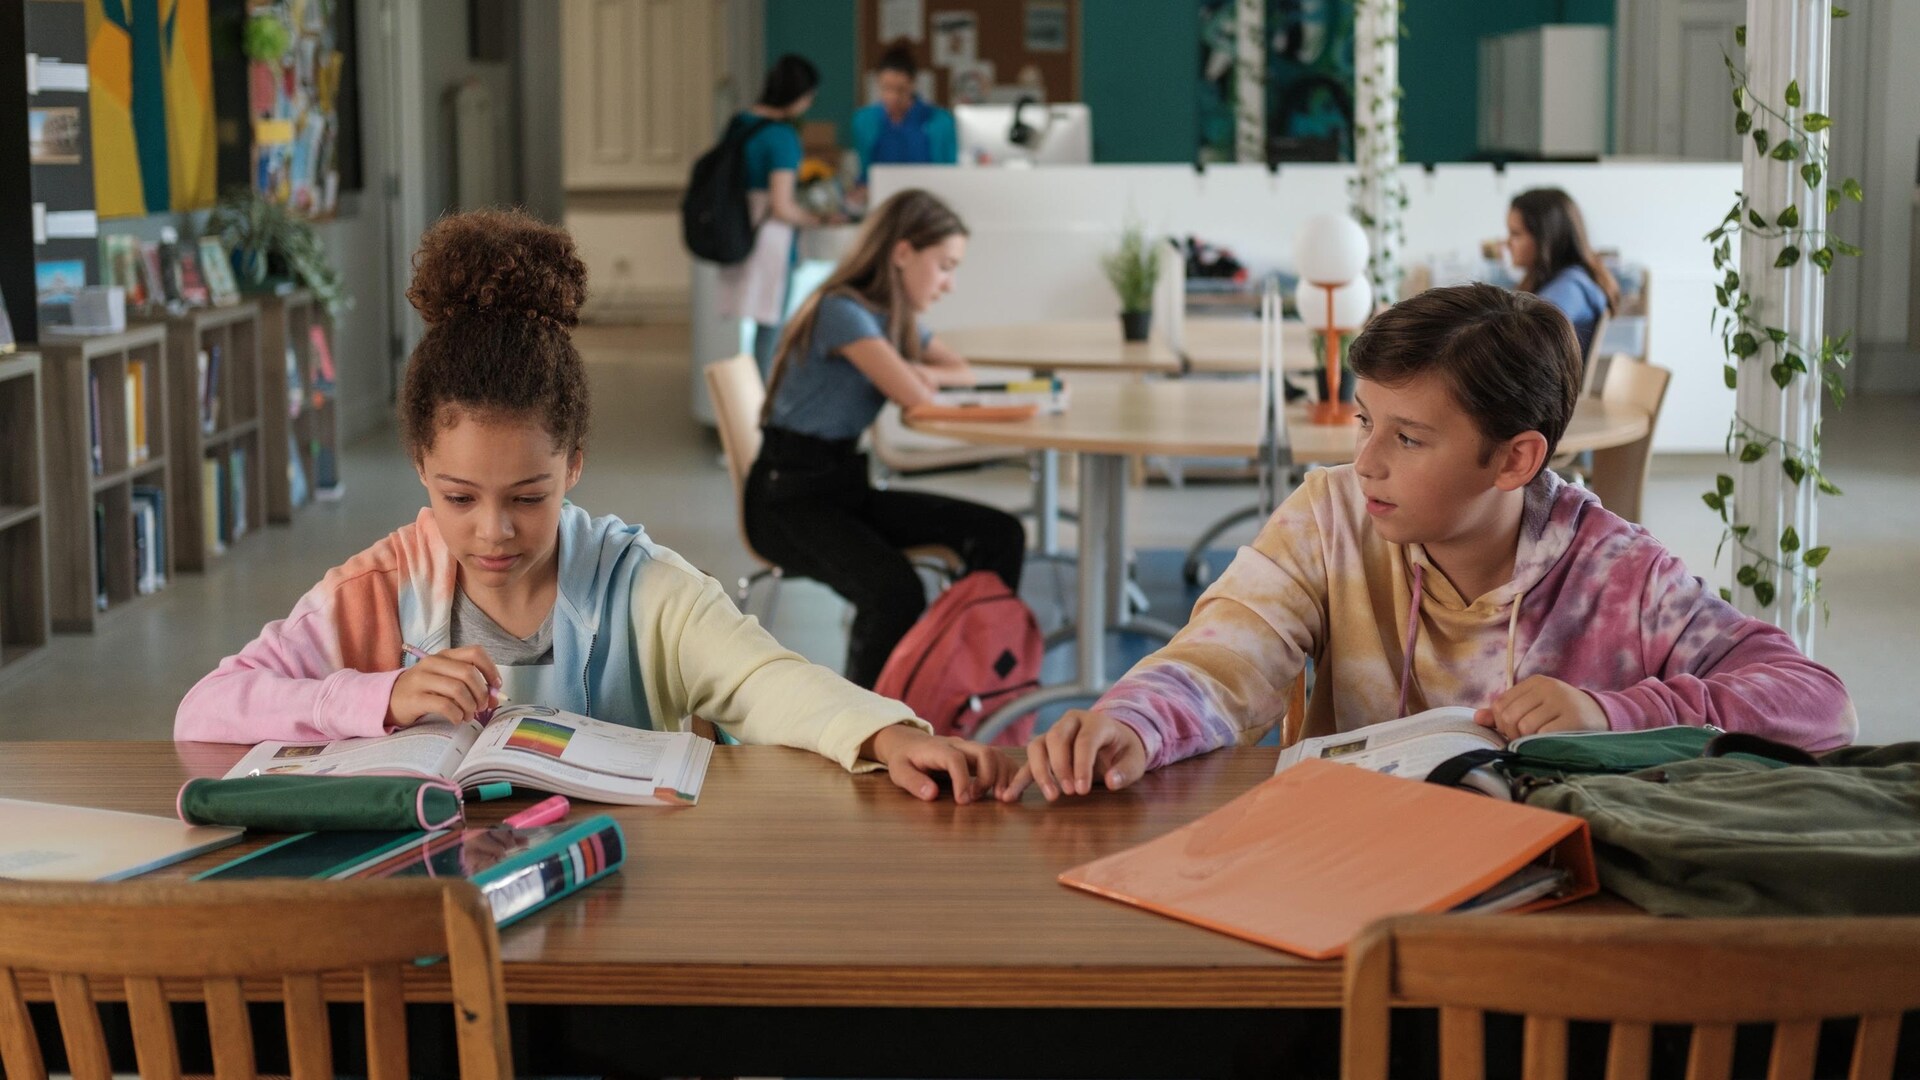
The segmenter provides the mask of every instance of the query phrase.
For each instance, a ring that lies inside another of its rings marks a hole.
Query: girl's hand
[[[895,724],[876,733],[862,749],[862,756],[884,764],[893,783],[923,801],[934,801],[940,797],[936,776],[943,773],[950,779],[955,803],[967,804],[985,796],[1002,792],[1014,774],[1013,762],[990,746],[950,737],[934,736],[908,724]]]
[[[1489,706],[1475,712],[1475,722],[1499,731],[1508,740],[1548,731],[1601,731],[1609,729],[1606,713],[1592,696],[1563,681],[1545,676],[1537,675],[1526,678],[1494,699]]]
[[[1107,714],[1095,711],[1071,710],[1027,746],[1028,762],[1007,786],[1002,798],[1011,802],[1030,783],[1037,783],[1049,803],[1063,795],[1087,795],[1094,789],[1096,777],[1110,790],[1119,790],[1138,780],[1145,773],[1148,760],[1140,735],[1129,726]]]
[[[501,685],[500,674],[484,649],[477,645],[446,650],[419,660],[398,677],[390,693],[387,724],[393,727],[407,727],[429,716],[439,716],[457,723],[474,719],[481,712],[495,706],[493,695]]]

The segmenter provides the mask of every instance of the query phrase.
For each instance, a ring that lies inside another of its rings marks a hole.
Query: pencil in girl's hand
[[[488,689],[490,697],[496,708],[511,703],[511,698],[499,687],[490,685]],[[405,654],[419,660],[424,660],[430,655],[424,650],[411,644],[403,643],[402,648]],[[486,709],[478,717],[484,725],[491,716],[494,709]]]

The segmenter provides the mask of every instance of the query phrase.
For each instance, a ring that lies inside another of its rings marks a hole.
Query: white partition
[[[1226,246],[1253,268],[1290,268],[1293,230],[1315,212],[1345,210],[1351,166],[1296,164],[1271,173],[1258,166],[1210,166],[1203,174],[1187,166],[1125,165],[1006,170],[876,165],[871,176],[875,201],[906,186],[930,189],[952,204],[969,226],[973,239],[956,288],[928,317],[936,328],[1114,316],[1117,304],[1098,264],[1130,214],[1153,232],[1197,235]],[[1504,237],[1506,206],[1515,193],[1537,186],[1561,186],[1581,205],[1592,241],[1649,270],[1648,359],[1675,372],[1654,444],[1661,451],[1714,451],[1722,447],[1734,397],[1724,386],[1719,342],[1710,326],[1715,278],[1705,234],[1721,220],[1741,182],[1739,163],[1621,163],[1512,165],[1500,172],[1487,165],[1406,166],[1404,174],[1410,201],[1404,217],[1407,260],[1477,252],[1481,241]]]

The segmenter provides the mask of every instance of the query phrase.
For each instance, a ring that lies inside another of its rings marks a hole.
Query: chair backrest
[[[1603,369],[1608,366],[1602,363],[1602,348],[1611,319],[1607,312],[1602,311],[1596,320],[1583,361],[1583,384],[1580,397],[1594,397],[1603,384],[1604,376]]]
[[[743,545],[756,561],[771,566],[771,562],[757,553],[746,536],[741,504],[747,477],[760,451],[762,440],[761,416],[766,398],[766,387],[753,356],[743,354],[706,364],[705,374],[728,472],[733,486],[736,517]]]
[[[181,1068],[169,1002],[204,1001],[218,1080],[253,1077],[256,1063],[246,1002],[266,989],[277,989],[284,1003],[289,1063],[294,1080],[331,1080],[334,1073],[326,1001],[349,989],[364,999],[369,1080],[402,1080],[409,1075],[402,977],[422,957],[446,957],[461,1073],[468,1080],[511,1077],[512,1068],[497,931],[485,902],[470,882],[420,881],[194,883],[177,881],[100,884],[0,883],[0,1063],[11,1080],[45,1080],[44,1060],[26,1007],[24,988],[50,987],[74,1080],[106,1080],[112,1072],[95,994],[126,1000],[141,1076],[178,1078]]]
[[[1731,1074],[1736,1024],[1774,1023],[1771,1080],[1812,1078],[1821,1019],[1860,1017],[1851,1075],[1858,1080],[1890,1077],[1902,1011],[1920,1008],[1920,918],[1774,918],[1675,920],[1641,916],[1438,916],[1396,917],[1368,928],[1349,951],[1346,964],[1342,1075],[1347,1080],[1384,1080],[1388,1075],[1390,1010],[1393,1005],[1439,1006],[1439,1058],[1443,1080],[1485,1075],[1484,1013],[1523,1015],[1522,1060],[1527,1080],[1565,1077],[1569,1020],[1612,1022],[1606,1076],[1619,1079],[1648,1076],[1653,1025],[1691,1025],[1688,1080],[1723,1080]]]
[[[1602,400],[1646,411],[1650,419],[1647,436],[1626,445],[1595,451],[1589,486],[1607,509],[1629,521],[1638,522],[1641,517],[1643,494],[1650,466],[1651,446],[1671,376],[1667,369],[1617,353],[1609,363]]]

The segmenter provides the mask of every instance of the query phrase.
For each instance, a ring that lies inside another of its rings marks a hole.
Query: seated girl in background
[[[1512,200],[1507,218],[1508,248],[1513,266],[1523,275],[1518,289],[1536,294],[1557,306],[1573,325],[1582,359],[1590,356],[1593,336],[1600,317],[1616,312],[1620,293],[1614,278],[1592,252],[1578,207],[1564,191],[1550,187],[1525,191]]]
[[[798,310],[782,335],[763,422],[764,442],[746,483],[743,500],[745,532],[755,551],[787,572],[824,583],[855,606],[845,674],[856,685],[872,687],[895,646],[926,608],[925,591],[903,548],[937,543],[955,550],[970,570],[991,569],[1017,592],[1025,551],[1025,531],[1016,517],[991,507],[928,493],[874,489],[857,442],[889,399],[905,410],[931,401],[938,386],[971,384],[975,378],[965,360],[917,324],[917,318],[951,288],[955,270],[966,253],[967,231],[952,209],[924,190],[899,191],[873,213],[856,244],[822,286]]]
[[[450,215],[425,233],[408,296],[429,326],[407,365],[400,412],[403,441],[430,501],[415,520],[328,573],[291,611],[188,691],[176,714],[175,739],[245,743],[375,736],[433,717],[466,722],[487,708],[494,693],[636,727],[679,729],[696,713],[741,741],[811,749],[857,772],[886,767],[895,783],[925,800],[938,797],[930,772],[948,773],[961,803],[995,788],[1010,770],[986,748],[935,736],[902,705],[860,689],[785,649],[733,606],[719,584],[615,516],[593,518],[564,499],[582,473],[589,415],[589,381],[570,334],[586,291],[585,269],[568,234],[513,211]],[[428,654],[411,663],[407,645]]]

